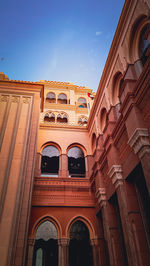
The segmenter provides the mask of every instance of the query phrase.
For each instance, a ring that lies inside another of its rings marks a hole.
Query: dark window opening
[[[44,122],[55,122],[55,116],[52,112],[52,114],[46,114],[44,118]]]
[[[57,174],[58,176],[59,166],[59,152],[57,148],[53,146],[48,146],[44,148],[42,152],[41,169],[41,173],[48,174]]]
[[[67,104],[67,96],[64,94],[62,93],[58,95],[58,98],[57,103],[62,104]]]
[[[67,116],[62,114],[61,116],[60,113],[57,117],[57,122],[60,123],[67,123],[68,121]]]
[[[69,254],[69,266],[93,266],[93,259],[92,252],[92,248],[90,244],[89,232],[88,229],[85,224],[81,221],[77,221],[71,226],[70,233]]]
[[[143,64],[143,66],[146,62],[150,54],[150,51],[147,50],[150,50],[150,24],[147,24],[143,29],[141,33],[139,45],[139,55]]]
[[[68,152],[68,165],[69,175],[72,177],[85,177],[85,160],[83,151],[79,148],[77,147],[72,147]]]
[[[54,93],[51,92],[47,94],[46,97],[46,102],[51,103],[56,103],[56,97]]]

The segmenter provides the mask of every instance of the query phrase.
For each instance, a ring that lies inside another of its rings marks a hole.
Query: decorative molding
[[[30,237],[28,240],[28,246],[34,246],[35,240],[34,238],[31,239]]]
[[[96,237],[95,239],[90,239],[91,246],[98,246],[99,245],[99,241]]]
[[[0,102],[7,102],[9,98],[9,95],[1,95],[0,100]]]
[[[63,246],[68,246],[69,244],[69,239],[67,238],[60,238],[62,239],[58,239],[58,245]]]
[[[101,208],[106,205],[106,192],[105,188],[97,188],[99,189],[95,192],[97,193],[95,194],[98,199],[98,202]]]
[[[128,141],[128,143],[133,150],[134,150],[135,154],[139,154],[138,155],[140,159],[146,154],[144,153],[150,153],[150,146],[149,133],[147,128],[136,128],[136,129]]]
[[[18,96],[13,96],[11,102],[18,103],[19,103],[19,101],[20,97]]]
[[[31,99],[30,97],[23,97],[22,99],[23,103],[28,104],[30,103]]]
[[[108,174],[108,175],[112,180],[112,184],[116,185],[115,186],[115,188],[116,188],[121,185],[123,184],[123,179],[122,170],[122,166],[120,165],[112,165],[112,166],[109,171]]]

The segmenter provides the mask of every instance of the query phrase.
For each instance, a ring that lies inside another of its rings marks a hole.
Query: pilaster
[[[58,239],[59,253],[59,264],[57,265],[62,266],[68,266],[68,257],[69,251],[68,253],[69,245],[69,239],[67,238],[60,238],[62,239]]]
[[[33,239],[29,238],[28,241],[28,253],[27,262],[27,266],[32,266],[33,254],[34,249],[35,239]]]

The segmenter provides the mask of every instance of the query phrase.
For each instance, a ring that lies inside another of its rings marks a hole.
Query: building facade
[[[150,0],[126,0],[120,18],[104,69],[94,101],[88,96],[92,95],[92,91],[86,87],[80,87],[70,83],[49,81],[31,82],[9,80],[7,76],[1,73],[0,78],[0,197],[0,257],[2,266],[104,266],[108,265],[115,266],[146,266],[150,265],[150,130]]]

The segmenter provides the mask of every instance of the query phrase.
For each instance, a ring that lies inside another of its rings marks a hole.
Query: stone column
[[[122,168],[121,165],[113,165],[109,171],[108,174],[112,180],[113,185],[114,184],[117,194],[118,201],[121,219],[123,230],[126,247],[128,262],[130,266],[137,265],[142,266],[146,265],[146,261],[149,261],[149,255],[147,256],[148,251],[147,250],[147,244],[146,240],[142,221],[136,198],[132,189],[131,186],[127,187],[128,183],[123,180]]]
[[[99,256],[98,243],[98,239],[91,239],[91,243],[93,256],[93,266],[101,266],[101,264],[99,264]]]
[[[106,242],[108,248],[109,256],[109,262],[111,266],[124,266],[123,256],[121,247],[120,236],[117,219],[114,207],[106,200],[106,195],[105,188],[99,188],[97,191],[96,195],[98,198],[98,202],[99,202],[102,213],[103,224],[104,230],[104,234]]]
[[[34,247],[35,239],[30,239],[32,238],[28,239],[28,253],[27,262],[27,266],[32,266],[32,262],[33,258]]]
[[[59,177],[63,177],[64,178],[69,177],[68,164],[68,156],[65,154],[61,154],[59,157]]]
[[[68,262],[69,256],[68,258],[69,252],[68,253],[69,243],[69,239],[65,238],[60,239],[58,240],[59,250],[59,264],[57,265],[62,266],[68,266]]]
[[[149,133],[147,128],[136,128],[136,129],[130,138],[128,142],[128,143],[132,149],[133,149],[135,154],[137,154],[141,162],[145,178],[147,186],[150,195],[150,138]]]

